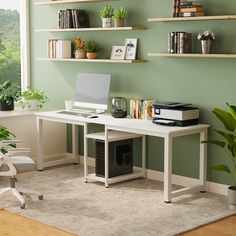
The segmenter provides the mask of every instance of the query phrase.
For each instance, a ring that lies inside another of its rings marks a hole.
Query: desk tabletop
[[[91,123],[105,125],[107,129],[120,130],[118,131],[130,132],[148,135],[162,137],[167,135],[180,136],[186,133],[198,133],[202,130],[208,129],[209,125],[207,124],[201,124],[183,127],[171,126],[165,126],[161,125],[153,124],[151,120],[141,120],[129,118],[114,118],[109,114],[98,114],[98,118],[87,118],[75,115],[71,115],[59,113],[57,113],[61,111],[50,111],[46,112],[40,112],[35,114],[39,119],[48,120],[52,120],[60,122],[75,124],[82,125]]]

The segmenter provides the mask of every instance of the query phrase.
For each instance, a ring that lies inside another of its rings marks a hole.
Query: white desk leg
[[[88,140],[86,136],[87,136],[87,124],[88,123],[84,124],[84,182],[87,183],[88,167],[87,163],[88,147]]]
[[[104,141],[105,149],[105,187],[108,188],[109,186],[108,182],[109,174],[109,155],[108,144],[109,146],[108,139],[108,131],[109,133],[108,128],[107,130],[105,126],[105,143]]]
[[[207,166],[207,144],[201,143],[203,141],[207,140],[207,129],[203,129],[205,130],[200,133],[200,163],[199,172],[200,184],[203,185],[203,190],[202,188],[201,192],[205,192],[206,190],[206,184]]]
[[[73,124],[72,127],[72,145],[73,149],[72,153],[73,151],[74,164],[78,164],[79,163],[78,148],[78,126]]]
[[[164,139],[164,200],[166,203],[170,203],[171,202],[172,188],[172,137],[168,135]]]
[[[37,170],[43,170],[44,168],[43,151],[43,120],[37,118],[36,122],[37,134]]]
[[[146,136],[144,136],[146,135],[142,136],[142,168],[143,178],[146,178]]]

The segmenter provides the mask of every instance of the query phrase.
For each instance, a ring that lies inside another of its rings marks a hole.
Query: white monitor
[[[79,73],[77,76],[75,91],[74,106],[75,109],[85,108],[86,109],[94,109],[97,111],[106,111],[107,109],[107,104],[109,93],[111,77],[111,75],[107,74],[88,74]]]

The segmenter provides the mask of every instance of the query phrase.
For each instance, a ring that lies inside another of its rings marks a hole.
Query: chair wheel
[[[19,192],[21,196],[22,194],[23,196],[23,192]]]
[[[25,209],[25,204],[21,204],[20,208],[21,206],[21,209]]]
[[[43,195],[41,195],[39,196],[38,197],[39,200],[43,200]]]

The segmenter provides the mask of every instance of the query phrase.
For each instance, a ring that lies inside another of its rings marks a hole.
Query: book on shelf
[[[49,39],[48,42],[48,51],[47,49],[48,58],[52,58],[60,59],[71,58],[71,41],[69,40],[50,39]]]
[[[64,10],[59,10],[58,13],[58,17],[59,27],[60,29],[79,28],[88,28],[89,26],[89,15],[87,11],[78,9],[68,9]]]
[[[183,32],[170,32],[168,36],[168,53],[177,54],[192,53],[192,35],[191,33]]]
[[[180,14],[179,12],[179,17],[192,17],[202,16],[206,15],[202,12],[181,12]]]
[[[179,0],[173,0],[173,17],[189,17],[200,16],[204,16],[204,9],[203,4],[196,2],[185,1]],[[194,13],[195,14],[190,14],[190,13]],[[187,14],[184,14],[185,13]]]
[[[202,7],[195,7],[191,8],[180,8],[179,11],[180,13],[184,12],[182,13],[187,12],[204,12],[204,8]]]

